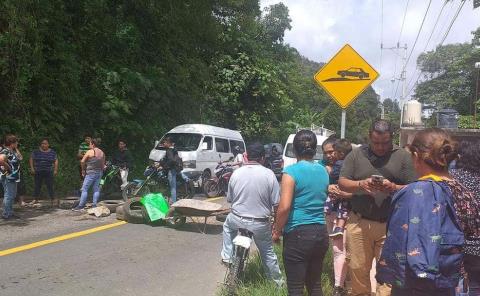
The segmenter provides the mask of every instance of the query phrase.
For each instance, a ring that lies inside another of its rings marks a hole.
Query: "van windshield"
[[[202,136],[201,134],[191,133],[167,133],[162,139],[159,143],[155,148],[155,149],[160,150],[165,150],[165,149],[162,145],[163,139],[165,139],[165,137],[171,137],[176,149],[179,151],[196,151],[200,143]]]
[[[287,144],[286,149],[285,156],[292,158],[296,158],[296,157],[293,150],[293,145],[294,144],[291,143]],[[321,145],[317,145],[316,153],[313,159],[318,160],[322,160],[323,158],[322,146]]]

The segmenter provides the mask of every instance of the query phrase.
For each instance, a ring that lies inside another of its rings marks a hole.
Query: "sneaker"
[[[334,228],[331,234],[329,234],[329,237],[339,237],[343,236],[344,229],[341,227],[334,227]]]
[[[347,296],[347,290],[342,287],[339,286],[335,286],[334,289],[333,295],[331,296]]]
[[[80,212],[84,211],[84,208],[78,207],[74,207],[76,208],[72,208],[72,211],[76,212]]]

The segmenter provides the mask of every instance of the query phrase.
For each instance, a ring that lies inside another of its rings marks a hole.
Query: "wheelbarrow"
[[[191,199],[182,199],[172,204],[166,218],[167,222],[168,222],[176,227],[179,227],[185,224],[188,217],[195,224],[199,231],[204,234],[206,233],[207,219],[210,217],[216,216],[222,214],[228,213],[231,209],[226,209],[222,207],[222,205],[206,201]],[[193,219],[194,217],[199,218],[204,218],[203,224],[203,228],[198,227],[198,222]]]

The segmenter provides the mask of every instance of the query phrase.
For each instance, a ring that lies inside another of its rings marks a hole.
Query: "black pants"
[[[468,274],[469,280],[469,284],[470,294],[468,295],[476,296],[480,296],[480,256],[476,256],[467,254],[465,254],[464,259],[464,263],[465,269]]]
[[[293,296],[303,296],[304,287],[305,285],[309,296],[322,296],[321,277],[323,265],[323,261],[329,245],[327,229],[325,225],[315,224],[309,225],[302,225],[289,232],[284,235],[283,250],[283,256],[285,269],[287,280],[288,295]]]
[[[430,280],[426,279],[412,279],[408,286],[411,288],[406,288],[402,289],[394,287],[392,289],[391,296],[455,296],[455,288],[439,288],[435,287],[434,282]]]
[[[36,200],[40,195],[41,187],[43,182],[45,182],[49,195],[49,196],[52,200],[54,198],[53,181],[53,172],[49,171],[37,171],[36,170],[34,180],[35,178],[34,197]]]

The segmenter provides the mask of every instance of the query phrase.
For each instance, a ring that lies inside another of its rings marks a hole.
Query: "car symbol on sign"
[[[343,78],[346,76],[357,77],[360,79],[368,78],[369,77],[369,73],[365,72],[362,68],[358,68],[352,67],[346,70],[341,70],[336,73],[341,76]]]

